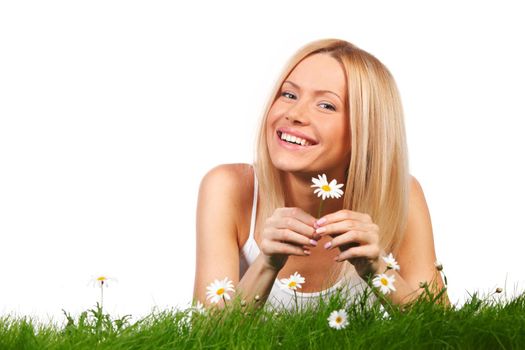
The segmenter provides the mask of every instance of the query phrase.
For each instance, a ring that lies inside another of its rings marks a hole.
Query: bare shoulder
[[[415,177],[411,175],[410,178],[409,207],[410,205],[411,214],[409,210],[409,219],[412,213],[412,220],[422,215],[425,216],[429,216],[428,208],[423,190],[421,185],[419,181]]]
[[[223,164],[216,166],[207,172],[204,177],[205,180],[214,179],[227,180],[225,181],[230,182],[233,180],[238,180],[249,175],[253,175],[253,171],[251,169],[251,165],[244,163],[234,163],[230,164]]]
[[[244,226],[244,211],[252,196],[253,186],[253,171],[250,165],[246,164],[223,164],[213,168],[205,174],[201,182],[199,192],[197,210],[197,230],[198,234],[203,232],[212,232],[210,225],[220,225],[223,234],[238,241],[238,236],[239,228]],[[217,227],[214,231],[217,233]]]
[[[213,168],[206,173],[201,182],[199,192],[199,200],[207,200],[211,198],[234,205],[242,205],[245,198],[244,194],[251,193],[250,188],[253,188],[253,170],[249,164],[239,163],[235,164],[225,164],[219,165]],[[204,196],[206,198],[200,198]]]
[[[430,214],[422,187],[418,180],[414,176],[410,176],[410,182],[409,203],[407,224],[400,247],[399,246],[398,259],[400,265],[404,266],[404,271],[403,275],[407,281],[417,287],[418,281],[429,280],[433,276],[434,262],[436,260],[432,226]]]

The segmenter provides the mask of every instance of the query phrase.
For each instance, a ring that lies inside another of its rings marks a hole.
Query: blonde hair
[[[343,204],[344,208],[363,213],[367,213],[380,228],[380,247],[386,251],[396,252],[406,225],[408,210],[409,179],[407,146],[401,101],[395,81],[386,67],[374,56],[345,41],[334,39],[326,39],[313,42],[303,47],[291,58],[279,78],[265,109],[261,122],[256,146],[255,169],[260,185],[260,193],[264,193],[266,205],[261,208],[263,220],[271,216],[275,209],[285,205],[281,171],[274,167],[271,161],[267,146],[266,123],[269,110],[279,94],[282,84],[298,63],[308,56],[319,53],[327,54],[339,61],[345,72],[347,84],[347,102],[351,141],[351,154],[348,165]]]

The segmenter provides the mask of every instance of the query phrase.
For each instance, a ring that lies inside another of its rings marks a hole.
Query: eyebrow
[[[327,93],[335,95],[342,103],[344,103],[343,99],[336,93],[332,91],[328,90],[314,90],[315,94],[320,94]],[[300,90],[300,86],[292,82],[292,81],[287,80],[282,83],[288,83],[297,89]]]

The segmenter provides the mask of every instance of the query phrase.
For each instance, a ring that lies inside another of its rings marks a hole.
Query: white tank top
[[[362,292],[367,285],[359,276],[353,267],[349,263],[345,262],[337,283],[329,288],[318,292],[305,293],[296,291],[297,298],[297,302],[299,306],[318,301],[320,297],[328,298],[339,290],[345,289],[346,295],[355,295]],[[249,236],[246,242],[240,250],[240,279],[244,274],[248,268],[255,260],[259,254],[260,250],[254,238],[258,192],[258,180],[254,171],[254,191]],[[296,307],[294,293],[292,290],[281,287],[281,282],[276,279],[267,300],[266,305],[272,306],[276,308],[284,308],[291,309]],[[370,303],[374,298],[373,293],[369,298]],[[299,275],[302,272],[298,271]]]

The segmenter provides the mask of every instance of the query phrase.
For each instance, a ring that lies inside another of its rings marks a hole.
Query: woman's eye
[[[326,103],[322,103],[318,105],[321,106],[319,107],[326,109],[333,110],[331,111],[336,111],[335,105],[334,107],[332,104]]]
[[[296,97],[295,95],[289,92],[285,92],[287,91],[283,92],[282,91],[281,96],[282,96],[286,98],[293,99],[297,98]]]

